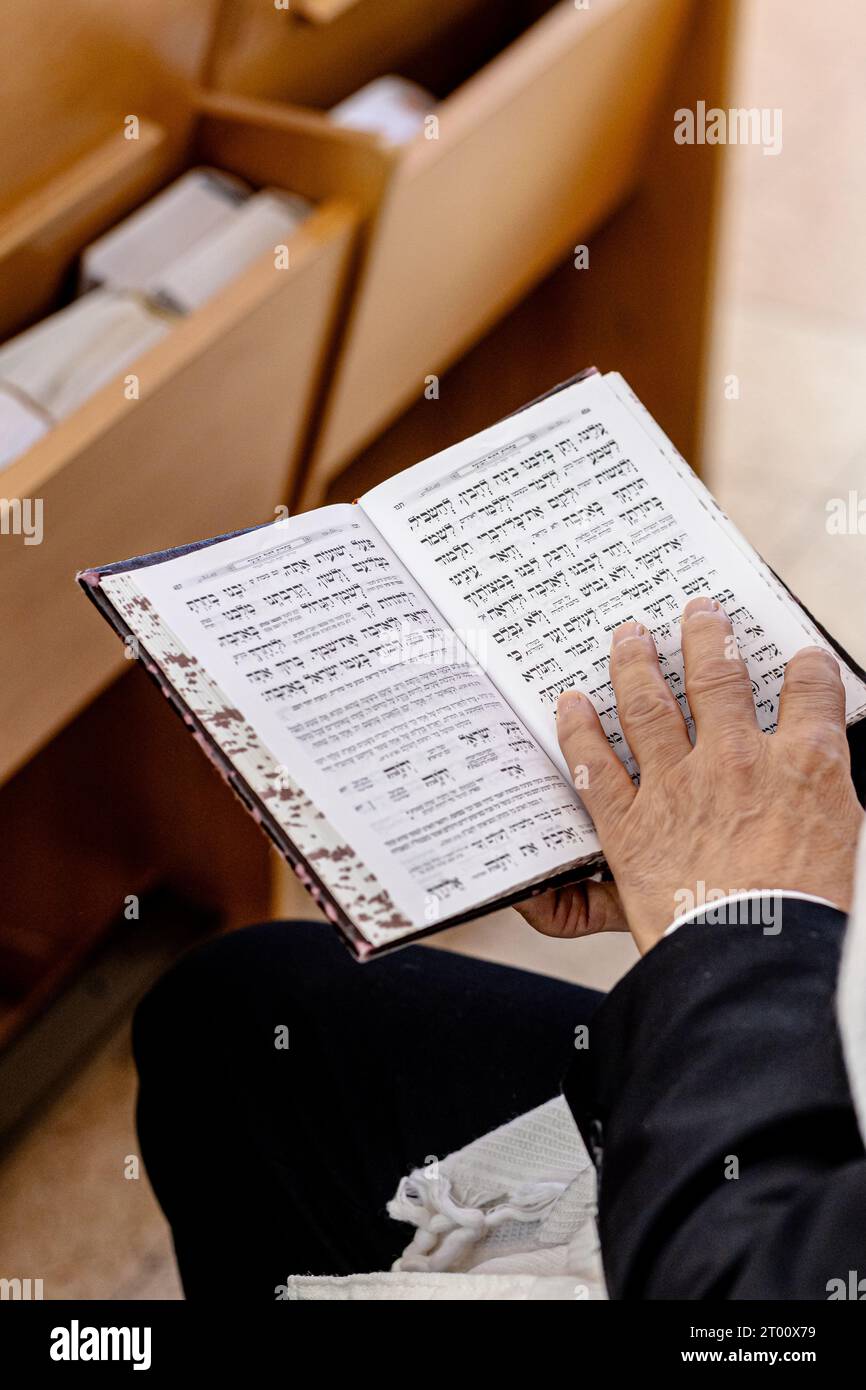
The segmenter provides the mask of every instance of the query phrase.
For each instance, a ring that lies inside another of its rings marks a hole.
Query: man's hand
[[[850,908],[857,837],[863,818],[851,779],[845,727],[845,695],[837,661],[823,648],[805,648],[788,663],[782,691],[777,732],[767,737],[758,726],[750,680],[726,615],[715,600],[692,599],[683,614],[682,635],[687,697],[697,733],[693,748],[679,707],[661,673],[652,636],[639,624],[627,623],[613,633],[611,674],[622,730],[642,773],[638,790],[608,742],[591,701],[575,691],[561,695],[557,713],[559,742],[568,766],[580,770],[580,795],[593,819],[616,884],[627,922],[642,952],[655,944],[686,903],[741,891],[788,889],[826,898],[845,911]],[[520,907],[534,927],[552,935],[580,935],[618,925],[618,903],[609,886],[589,884],[539,896]]]
[[[629,931],[629,925],[616,886],[610,882],[600,883],[591,880],[544,892],[517,905],[517,909],[529,924],[541,934],[566,939],[596,934],[603,931]]]

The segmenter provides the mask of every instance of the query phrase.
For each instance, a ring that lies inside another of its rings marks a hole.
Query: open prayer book
[[[352,504],[333,505],[231,535],[82,572],[78,580],[156,680],[255,817],[360,958],[603,869],[599,840],[558,749],[554,712],[560,691],[579,687],[592,698],[611,743],[634,776],[637,772],[620,728],[608,671],[610,632],[627,619],[639,620],[653,631],[664,675],[688,718],[679,641],[680,611],[695,594],[713,595],[726,608],[750,670],[760,724],[772,731],[786,662],[802,645],[831,645],[840,657],[850,725],[866,716],[866,677],[815,623],[741,536],[619,375],[588,371],[502,422],[396,475]]]

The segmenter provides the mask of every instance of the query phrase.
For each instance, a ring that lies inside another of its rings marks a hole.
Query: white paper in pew
[[[0,385],[0,471],[25,452],[52,427],[52,422],[46,417],[41,415],[24,401]]]
[[[171,332],[172,323],[133,296],[97,288],[9,341],[0,348],[0,386],[7,385],[57,421],[65,418],[103,385]]]
[[[240,180],[215,170],[201,168],[190,170],[86,248],[81,257],[80,292],[98,285],[120,290],[140,291],[162,270],[202,239],[232,219],[239,205],[250,196],[250,188]]]
[[[390,75],[375,79],[332,108],[330,118],[341,126],[381,134],[388,143],[396,145],[409,141],[422,129],[426,118],[435,109],[436,99],[421,86],[402,77]]]
[[[267,250],[275,251],[313,210],[311,204],[299,196],[269,189],[255,194],[234,211],[232,219],[196,245],[151,280],[146,289],[156,302],[182,313],[190,312],[203,304],[238,275]]]

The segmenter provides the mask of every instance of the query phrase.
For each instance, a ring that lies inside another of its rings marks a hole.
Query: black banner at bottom
[[[386,1323],[349,1323],[322,1321],[322,1311],[301,1313],[281,1303],[266,1309],[236,1301],[217,1299],[207,1304],[123,1302],[4,1302],[0,1307],[0,1345],[3,1368],[20,1376],[32,1370],[62,1379],[98,1377],[101,1370],[156,1380],[185,1374],[231,1373],[258,1376],[273,1371],[310,1380],[331,1374],[346,1355],[368,1367],[386,1355],[393,1372],[400,1374],[401,1355],[389,1337],[406,1338],[404,1374],[412,1374],[414,1337],[421,1336],[431,1352],[448,1332],[449,1315],[437,1314],[402,1314],[399,1327],[393,1309]],[[544,1325],[545,1343],[556,1357],[573,1356],[576,1376],[595,1366],[605,1371],[631,1369],[644,1373],[714,1366],[810,1367],[826,1373],[846,1370],[860,1351],[864,1321],[852,1298],[824,1303],[651,1304],[589,1303],[577,1299],[573,1308],[556,1307]],[[457,1314],[462,1336],[483,1335],[478,1361],[489,1370],[489,1356],[539,1332],[535,1315],[520,1324],[513,1306],[500,1331],[496,1313],[474,1306],[472,1324],[463,1322],[467,1311]],[[555,1348],[546,1340],[560,1331],[565,1339]],[[358,1345],[366,1331],[378,1341]]]

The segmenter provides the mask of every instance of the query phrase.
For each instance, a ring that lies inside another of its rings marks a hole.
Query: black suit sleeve
[[[761,926],[693,922],[663,940],[619,983],[592,1017],[587,1050],[577,1053],[565,1083],[566,1097],[599,1171],[599,1226],[608,1288],[613,1298],[828,1298],[828,1281],[866,1273],[866,1156],[858,1133],[835,1020],[834,996],[845,917],[833,909],[785,897],[779,934],[766,934]]]

